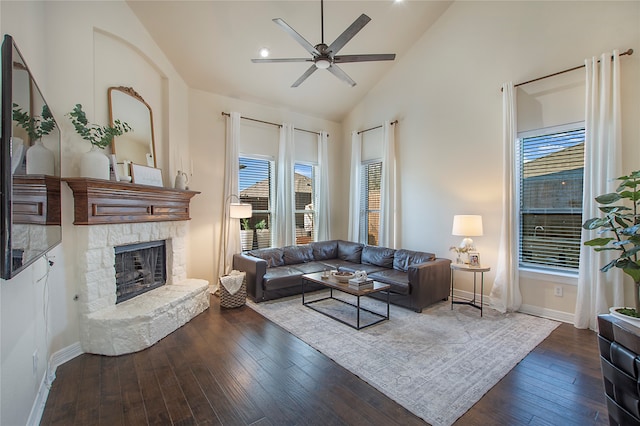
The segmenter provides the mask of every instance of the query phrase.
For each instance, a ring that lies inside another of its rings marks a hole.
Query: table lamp
[[[483,234],[482,216],[478,215],[455,215],[453,220],[452,235],[464,237],[459,247],[467,249],[466,252],[476,250],[473,241],[470,237],[477,236],[482,236]]]

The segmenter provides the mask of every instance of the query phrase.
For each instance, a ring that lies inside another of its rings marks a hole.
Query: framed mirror
[[[115,155],[118,163],[122,165],[125,161],[149,167],[156,167],[156,163],[152,109],[134,89],[130,87],[118,86],[120,87],[109,87],[108,92],[109,111],[111,126],[117,119],[127,123],[132,127],[131,131],[115,138],[112,143],[112,151]],[[125,175],[128,175],[128,170],[123,170]]]
[[[62,241],[60,183],[60,130],[47,104],[12,37],[6,34],[1,49],[2,94],[0,145],[0,172],[2,177],[0,211],[1,222],[0,274],[3,279],[10,279]]]

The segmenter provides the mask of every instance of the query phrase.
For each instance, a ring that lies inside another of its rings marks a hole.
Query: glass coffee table
[[[324,277],[322,272],[314,273],[302,275],[302,304],[333,319],[358,330],[374,325],[389,319],[389,295],[390,285],[374,281],[372,286],[360,289],[352,287],[347,283],[341,283],[333,277]],[[356,318],[355,325],[351,322],[345,320],[316,307],[314,304],[331,299],[356,308]],[[387,295],[386,302],[386,314],[382,314],[363,307],[360,305],[360,298],[374,293],[386,291]],[[320,284],[328,288],[330,292],[329,296],[311,300],[305,300],[305,284],[309,282]],[[336,290],[356,297],[356,304],[351,303],[342,299],[334,297],[334,290]],[[361,326],[361,312],[363,311],[376,319]]]

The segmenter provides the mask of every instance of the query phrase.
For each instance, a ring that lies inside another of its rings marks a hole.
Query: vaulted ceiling
[[[281,18],[314,46],[321,42],[321,2],[317,0],[289,1],[182,1],[128,0],[130,7],[190,87],[239,99],[286,109],[339,122],[378,82],[442,14],[451,1],[346,1],[328,0],[324,2],[324,42],[329,45],[364,12],[372,20],[347,43],[339,53],[343,55],[357,54],[396,53],[396,61],[348,63],[339,66],[358,84],[353,88],[325,70],[317,70],[297,88],[290,87],[310,66],[310,62],[294,63],[252,63],[251,58],[259,58],[259,49],[263,47],[270,49],[272,58],[292,57],[296,58],[312,56],[271,19]]]

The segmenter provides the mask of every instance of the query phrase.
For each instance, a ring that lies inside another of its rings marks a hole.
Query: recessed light
[[[270,53],[268,48],[264,47],[262,48],[261,48],[259,52],[260,56],[264,58],[268,57]]]

